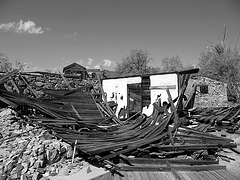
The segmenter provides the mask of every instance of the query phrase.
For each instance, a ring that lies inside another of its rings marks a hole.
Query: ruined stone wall
[[[195,97],[194,107],[223,107],[228,106],[227,91],[227,84],[204,77],[194,77],[189,80],[189,82],[188,86],[190,87],[194,84],[193,83],[197,84],[196,96]]]

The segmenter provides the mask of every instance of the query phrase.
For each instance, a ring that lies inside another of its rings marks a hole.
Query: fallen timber
[[[222,107],[202,108],[196,108],[189,110],[190,114],[189,118],[199,123],[199,125],[194,127],[194,129],[199,130],[197,131],[210,132],[212,131],[226,129],[228,133],[233,133],[238,131],[240,124],[240,105],[235,105],[237,106],[229,107]]]
[[[96,165],[105,167],[110,164],[112,170],[127,171],[140,171],[144,170],[155,171],[161,168],[165,171],[172,171],[173,168],[168,163],[199,165],[214,165],[218,163],[216,153],[223,148],[232,148],[236,147],[232,140],[227,138],[219,137],[181,126],[181,119],[179,119],[178,114],[182,109],[182,105],[179,100],[176,108],[173,104],[171,94],[168,92],[172,112],[166,116],[158,113],[159,108],[155,108],[155,112],[152,116],[148,117],[141,115],[134,120],[121,123],[113,120],[112,112],[107,111],[109,107],[105,107],[103,103],[96,102],[92,94],[88,92],[73,90],[48,90],[44,92],[51,98],[42,97],[40,98],[31,98],[14,92],[10,92],[1,87],[0,97],[7,103],[14,108],[19,110],[22,115],[28,116],[28,120],[41,126],[53,132],[55,136],[72,145],[76,142],[76,146],[81,154],[83,154],[87,160]],[[166,166],[162,167],[157,166],[150,168],[133,166],[117,166],[120,160],[127,164],[131,164],[132,160],[140,161],[149,163],[154,162],[165,162]],[[181,93],[179,97],[183,97],[189,76],[186,76]],[[113,126],[101,127],[102,122],[115,124]],[[182,166],[174,169],[191,169],[192,167],[186,166]],[[104,108],[107,112],[104,116],[99,107]],[[214,169],[222,169],[222,167],[210,166]],[[134,156],[135,158],[129,160],[128,156]],[[205,171],[209,167],[201,167]],[[33,109],[37,112],[30,113]],[[189,157],[187,160],[183,157]],[[107,118],[106,114],[110,115]]]

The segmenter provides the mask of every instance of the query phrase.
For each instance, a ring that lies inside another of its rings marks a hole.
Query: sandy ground
[[[71,175],[70,175],[62,175],[67,172],[68,171],[67,166],[65,170],[64,167],[59,174],[63,174],[61,175],[53,176],[51,176],[47,177],[51,180],[84,180],[89,180],[93,178],[97,177],[109,172],[110,171],[107,171],[103,168],[98,168],[87,163],[80,169],[76,169],[76,172],[71,173]]]

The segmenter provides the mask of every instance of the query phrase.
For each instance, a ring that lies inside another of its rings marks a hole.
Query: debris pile
[[[10,109],[3,109],[0,114],[0,125],[1,129],[0,150],[1,148],[0,157],[0,161],[1,173],[2,179],[12,179],[24,177],[27,178],[39,179],[40,177],[57,174],[62,167],[56,167],[56,163],[61,160],[61,166],[65,166],[77,155],[73,156],[73,148],[68,144],[58,139],[52,135],[46,130],[38,126],[31,125],[16,116],[16,112]]]
[[[197,124],[194,128],[201,131],[208,132],[225,129],[230,133],[234,133],[235,132],[239,129],[240,125],[240,105],[237,105],[233,107],[222,107],[202,108],[197,108],[190,110],[189,109],[190,114],[189,119],[193,120],[193,121],[197,122]]]
[[[0,80],[1,84],[4,83],[4,87],[9,91],[11,92],[15,92],[19,94],[23,94],[30,97],[36,97],[38,98],[43,96],[44,94],[43,90],[49,89],[53,89],[57,90],[59,89],[63,90],[72,89],[78,89],[82,87],[83,87],[88,90],[90,89],[94,92],[98,92],[99,88],[98,83],[98,81],[93,79],[87,79],[89,80],[82,79],[77,76],[70,77],[66,77],[61,74],[41,72],[35,73],[21,73],[16,70],[15,70],[10,73],[4,76]]]
[[[183,113],[183,99],[189,77],[188,73],[182,80],[180,92],[176,107],[174,104],[169,90],[167,90],[170,112],[157,101],[154,105],[154,110],[151,116],[141,114],[132,119],[130,118],[124,121],[120,121],[114,114],[112,109],[107,102],[101,86],[99,92],[102,98],[96,99],[95,95],[85,87],[75,89],[61,90],[63,89],[43,90],[44,96],[36,98],[30,97],[23,94],[10,91],[3,87],[0,88],[0,100],[12,107],[17,112],[18,116],[11,117],[8,122],[4,121],[6,127],[1,140],[1,148],[6,150],[7,156],[2,157],[3,176],[20,177],[25,174],[37,179],[41,176],[52,174],[57,174],[65,167],[60,167],[60,164],[65,161],[69,174],[70,159],[75,157],[75,153],[86,161],[98,167],[103,167],[114,173],[122,174],[118,171],[138,169],[131,164],[132,159],[150,163],[156,159],[164,161],[167,164],[171,163],[193,165],[217,165],[219,156],[218,153],[224,148],[235,148],[236,144],[230,139],[209,134],[205,132],[189,128],[184,126],[184,121],[189,116],[179,118],[179,114]],[[232,119],[234,123],[239,111],[228,109],[228,112],[233,114]],[[0,83],[6,83],[11,74],[0,79]],[[122,166],[118,165],[121,161],[128,165]],[[187,106],[192,105],[189,99]],[[166,170],[172,169],[169,165]]]

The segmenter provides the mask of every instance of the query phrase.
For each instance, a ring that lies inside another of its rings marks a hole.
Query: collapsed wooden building
[[[180,113],[192,106],[192,100],[194,93],[185,100],[185,93],[190,75],[197,72],[198,68],[189,70],[170,73],[145,76],[132,77],[115,80],[117,87],[111,79],[102,81],[103,87],[99,81],[100,87],[100,92],[94,92],[90,90],[89,86],[74,89],[62,90],[47,89],[43,90],[45,96],[39,97],[30,97],[18,92],[12,92],[7,90],[4,85],[12,76],[19,75],[19,72],[15,71],[4,76],[0,80],[1,84],[0,93],[0,100],[9,105],[16,110],[25,118],[27,122],[44,127],[56,136],[66,142],[78,148],[79,153],[88,161],[97,166],[104,167],[115,174],[115,178],[122,176],[127,176],[127,172],[133,171],[152,172],[158,173],[165,172],[170,172],[177,179],[185,179],[181,172],[186,171],[214,171],[215,175],[209,174],[205,176],[219,176],[223,179],[227,179],[227,177],[235,178],[225,172],[225,167],[218,165],[218,157],[216,154],[223,148],[235,148],[236,144],[230,139],[209,134],[205,130],[187,128],[183,123],[189,114],[184,116]],[[116,115],[109,101],[115,97],[121,91],[120,98],[115,100],[123,100],[128,108],[128,115],[121,121]],[[154,111],[149,117],[141,113],[141,109],[145,106],[153,103]],[[167,113],[159,100],[155,101],[160,93],[163,101],[168,101],[171,111]],[[112,85],[112,89],[105,87],[108,83]],[[164,84],[155,84],[157,79]],[[161,79],[162,76],[167,77],[165,81]],[[172,80],[170,84],[166,84],[170,78]],[[238,110],[234,115],[233,121],[237,115]],[[178,99],[174,105],[173,99]],[[135,101],[135,106],[130,103]],[[16,83],[12,82],[16,87]],[[225,177],[221,174],[225,173]]]
[[[169,90],[173,99],[177,98],[182,92],[181,91],[186,88],[189,79],[191,74],[196,73],[200,70],[198,69],[191,69],[189,70],[177,71],[173,72],[161,73],[150,74],[130,76],[121,77],[104,79],[102,81],[103,89],[106,94],[108,101],[113,101],[118,104],[119,104],[117,113],[121,109],[119,108],[123,108],[127,111],[126,116],[130,114],[142,111],[143,107],[148,106],[154,103],[159,96],[163,104],[164,101],[169,102],[168,98],[167,89]],[[189,106],[189,102],[186,103],[186,107]],[[185,99],[180,100],[186,100]]]

